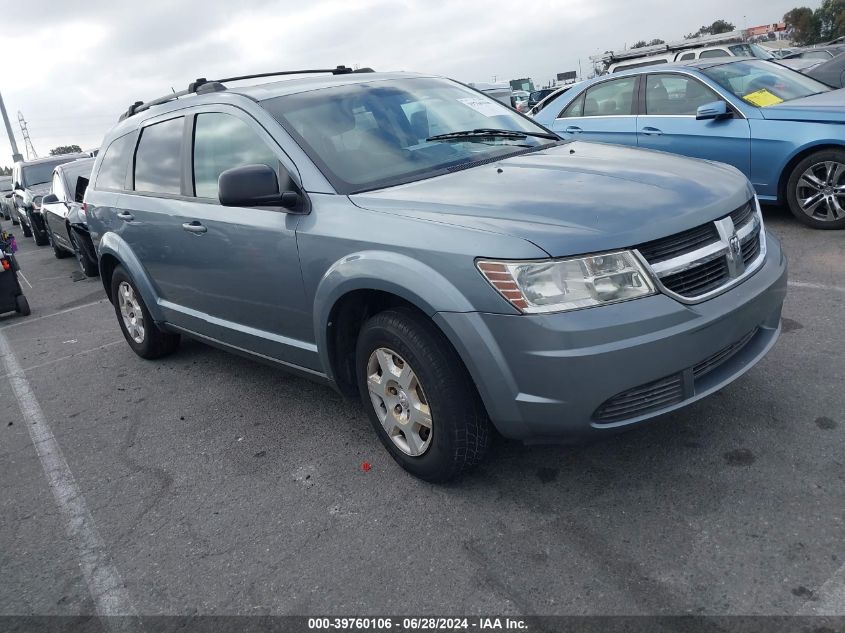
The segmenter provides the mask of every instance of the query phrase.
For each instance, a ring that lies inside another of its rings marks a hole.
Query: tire
[[[90,257],[87,251],[80,245],[78,237],[73,229],[68,229],[68,233],[69,239],[74,248],[74,253],[80,268],[87,277],[93,277],[99,275],[99,269],[98,262]]]
[[[461,360],[446,338],[430,320],[409,308],[398,308],[379,313],[365,323],[358,338],[356,352],[356,371],[361,397],[375,431],[394,460],[408,472],[423,480],[438,483],[454,478],[482,461],[490,445],[491,431],[488,417],[474,384]],[[379,385],[371,394],[369,379],[373,375]],[[424,418],[428,412],[428,430],[416,421]],[[405,368],[416,378],[408,383]]]
[[[19,222],[21,226],[24,238],[25,237],[32,237],[32,231],[30,226],[28,225],[19,217]],[[20,212],[18,212],[19,214],[20,216]]]
[[[16,312],[24,316],[30,316],[31,312],[28,302],[25,296],[22,294],[16,297]]]
[[[54,239],[53,233],[51,228],[45,218],[45,226],[47,234],[49,244],[52,248],[54,255],[57,259],[63,259],[69,257],[71,253],[69,253],[58,245]]]
[[[37,246],[44,246],[49,244],[48,234],[46,230],[42,231],[39,230],[37,224],[34,220],[32,214],[28,214],[32,235],[34,241]]]
[[[845,150],[830,149],[816,152],[803,159],[793,168],[786,186],[786,198],[790,211],[802,223],[813,228],[832,230],[845,229]],[[812,202],[818,196],[818,202]],[[836,191],[841,187],[841,192]]]
[[[143,300],[131,278],[122,266],[118,266],[114,269],[111,281],[111,297],[119,325],[130,347],[141,357],[147,359],[156,359],[175,352],[180,340],[179,334],[173,334],[160,330],[155,324]],[[125,321],[121,306],[125,306],[127,313],[127,318]],[[128,289],[132,292],[127,295],[120,295]],[[131,334],[127,321],[133,326]]]
[[[18,226],[20,223],[13,211],[13,213],[11,215],[11,221],[13,226]]]

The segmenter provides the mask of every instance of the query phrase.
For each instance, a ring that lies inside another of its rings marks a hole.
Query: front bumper
[[[439,313],[434,317],[466,363],[494,424],[504,436],[531,442],[559,442],[626,427],[690,404],[730,383],[755,365],[775,343],[780,331],[780,314],[786,293],[787,263],[777,239],[767,233],[768,252],[763,266],[739,286],[700,304],[684,305],[663,294],[598,308],[549,315],[510,315],[479,313]]]

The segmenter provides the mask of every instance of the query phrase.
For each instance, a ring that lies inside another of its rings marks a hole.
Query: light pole
[[[2,116],[12,151],[13,162],[23,161],[23,157],[19,152],[17,147],[15,138],[12,130],[1,94],[0,95],[0,113]]]

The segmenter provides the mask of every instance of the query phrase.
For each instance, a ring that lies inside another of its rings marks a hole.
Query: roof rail
[[[168,102],[190,94],[202,94],[226,90],[224,83],[228,82],[268,77],[302,74],[328,74],[339,75],[355,73],[369,73],[374,72],[372,68],[366,68],[354,69],[341,65],[331,69],[313,69],[282,71],[238,76],[214,80],[209,80],[205,78],[199,78],[189,84],[186,90],[171,93],[148,102],[136,101],[120,116],[119,122],[153,106]]]

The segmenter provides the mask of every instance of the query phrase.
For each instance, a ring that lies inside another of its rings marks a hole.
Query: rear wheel
[[[27,300],[25,296],[21,294],[16,297],[16,312],[24,316],[29,316],[31,313],[29,305]]]
[[[360,332],[356,353],[356,365],[360,392],[372,424],[382,442],[395,461],[415,476],[431,482],[445,482],[481,462],[490,444],[490,426],[486,412],[473,382],[458,356],[447,340],[431,321],[410,309],[393,309],[375,315],[367,321]]]
[[[23,219],[19,218],[20,223],[24,237],[32,237],[32,231],[30,227]],[[20,210],[19,212],[20,216]]]
[[[791,212],[799,221],[808,226],[819,229],[845,229],[845,150],[823,150],[810,155],[798,163],[793,170],[787,184],[787,201]]]
[[[52,248],[54,255],[57,259],[62,259],[67,257],[71,254],[65,250],[58,245],[54,238],[53,232],[45,218],[45,226],[49,243]]]
[[[177,348],[180,339],[179,335],[169,333],[158,328],[154,322],[133,281],[122,266],[117,266],[113,273],[111,283],[111,296],[120,327],[128,343],[135,353],[146,359],[154,359],[170,354]]]

